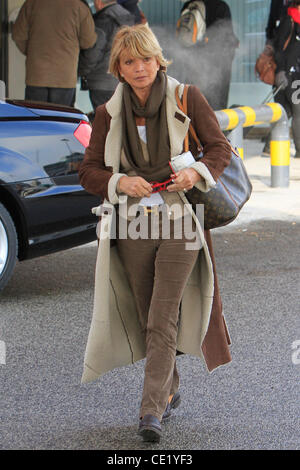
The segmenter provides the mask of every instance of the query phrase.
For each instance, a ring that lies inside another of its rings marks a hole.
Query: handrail
[[[271,139],[270,143],[271,167],[271,187],[289,187],[290,148],[289,125],[287,115],[283,107],[278,103],[267,103],[256,107],[243,106],[230,109],[225,109],[215,112],[217,118],[221,128],[224,131],[231,131],[228,137],[232,145],[236,147],[239,151],[242,159],[244,155],[243,148],[243,127],[255,126],[264,123],[271,123]]]

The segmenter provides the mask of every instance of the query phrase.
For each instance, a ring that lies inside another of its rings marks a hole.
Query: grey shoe
[[[166,420],[171,416],[172,410],[173,409],[177,408],[179,406],[181,402],[181,398],[179,392],[176,392],[173,396],[171,402],[167,404],[166,409],[162,417],[162,420]]]
[[[138,433],[143,437],[143,441],[146,442],[154,442],[158,443],[160,441],[160,437],[162,433],[161,425],[159,420],[156,417],[149,414],[147,414],[140,420]]]

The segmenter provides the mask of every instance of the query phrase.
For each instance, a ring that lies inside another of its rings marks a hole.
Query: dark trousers
[[[117,245],[120,257],[127,273],[130,285],[134,295],[142,331],[145,335],[146,345],[146,361],[143,393],[140,411],[140,417],[150,414],[161,420],[162,416],[167,404],[169,395],[177,392],[179,385],[179,377],[176,366],[176,351],[178,324],[179,309],[184,289],[199,254],[199,249],[188,250],[186,244],[189,240],[184,235],[179,239],[174,238],[174,228],[171,223],[171,233],[169,239],[163,239],[161,229],[158,239],[117,239]]]
[[[90,89],[89,92],[90,100],[92,104],[94,111],[96,111],[96,108],[100,105],[105,103],[111,98],[114,93],[114,90],[104,90],[94,89]]]
[[[45,102],[59,104],[69,106],[74,106],[75,98],[75,94],[76,88],[54,88],[44,87],[30,86],[26,86],[25,93],[25,100]]]

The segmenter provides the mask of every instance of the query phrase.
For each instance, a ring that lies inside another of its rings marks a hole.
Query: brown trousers
[[[179,309],[184,289],[198,256],[199,248],[195,250],[186,249],[186,243],[191,242],[190,235],[183,234],[181,239],[174,239],[174,222],[170,220],[170,239],[163,239],[161,221],[159,225],[159,237],[155,239],[117,239],[118,251],[125,268],[134,296],[142,330],[145,336],[146,346],[146,360],[143,392],[140,411],[140,417],[149,414],[156,416],[160,421],[167,404],[169,395],[177,392],[179,385],[179,377],[176,366],[176,349]],[[151,217],[149,215],[149,227]]]

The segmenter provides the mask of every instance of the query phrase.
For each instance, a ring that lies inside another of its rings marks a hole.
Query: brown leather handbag
[[[252,186],[246,171],[244,164],[237,151],[231,147],[231,158],[230,163],[219,178],[215,187],[206,192],[201,191],[195,187],[185,193],[185,195],[196,213],[196,208],[197,204],[204,204],[204,229],[211,229],[227,225],[235,219],[244,205],[250,197],[252,190]],[[178,93],[179,89],[177,86],[175,95],[178,107],[187,115],[187,95],[188,85],[185,85],[182,100],[180,100]],[[202,150],[201,144],[191,123],[190,124],[189,131],[196,143],[197,143],[198,149]],[[189,133],[187,133],[184,143],[184,151],[188,151],[189,147]],[[201,162],[201,152],[199,160]]]
[[[267,46],[257,59],[255,66],[255,70],[256,74],[262,82],[270,85],[274,85],[275,81],[275,77],[276,65],[272,48],[269,46]]]

